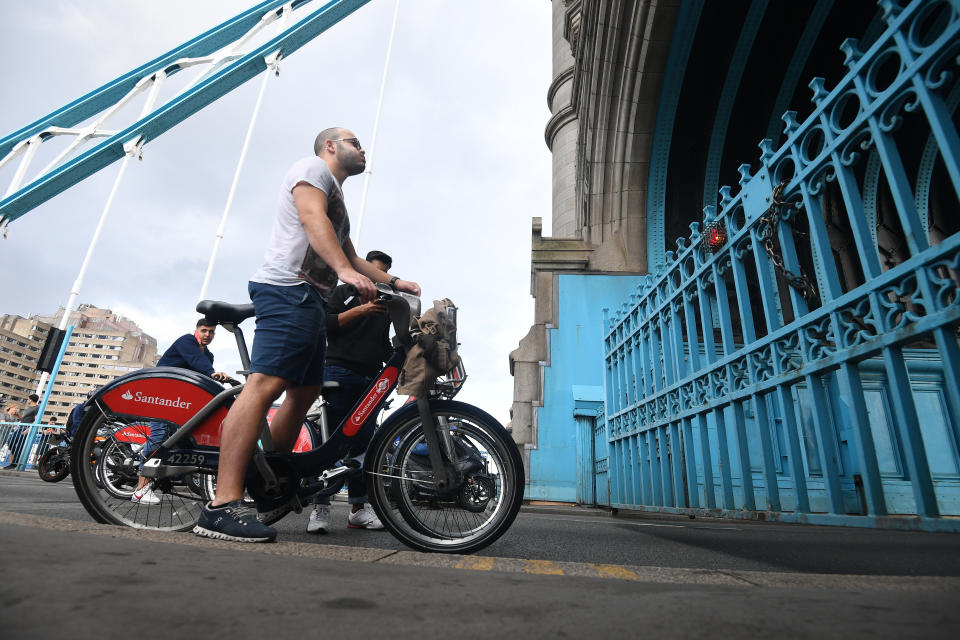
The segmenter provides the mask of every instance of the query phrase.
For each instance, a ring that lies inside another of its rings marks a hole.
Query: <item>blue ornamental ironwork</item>
[[[605,430],[608,448],[595,462],[609,473],[611,506],[691,513],[703,510],[827,524],[906,527],[959,531],[960,507],[960,232],[931,243],[927,217],[935,162],[941,162],[955,217],[960,196],[960,141],[952,117],[960,98],[960,1],[913,1],[905,7],[881,0],[887,29],[864,53],[852,38],[842,44],[847,74],[830,90],[820,77],[811,81],[813,112],[800,123],[795,112],[784,113],[786,141],[776,150],[769,139],[762,140],[759,170],[742,165],[739,193],[722,187],[719,208],[705,207],[704,229],[724,229],[725,240],[709,252],[699,223],[690,224],[691,232],[605,324]],[[908,253],[894,262],[880,255],[877,237],[877,192],[884,180]],[[897,137],[906,118],[921,119],[930,133],[918,170],[907,171]],[[841,248],[832,245],[823,200],[830,189],[842,206],[853,242]],[[849,274],[838,273],[837,250],[854,258],[862,277],[851,287]]]

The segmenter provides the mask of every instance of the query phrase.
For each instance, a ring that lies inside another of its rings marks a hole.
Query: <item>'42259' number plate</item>
[[[203,465],[205,461],[205,457],[203,454],[193,453],[172,453],[165,463],[172,465]]]

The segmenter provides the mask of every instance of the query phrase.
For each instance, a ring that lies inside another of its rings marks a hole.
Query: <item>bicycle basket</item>
[[[399,394],[422,395],[428,392],[446,397],[453,397],[462,385],[466,377],[457,349],[456,330],[456,306],[448,299],[439,300],[419,318],[414,318],[411,325],[416,327],[416,331],[412,332],[415,342],[409,353],[400,377]]]

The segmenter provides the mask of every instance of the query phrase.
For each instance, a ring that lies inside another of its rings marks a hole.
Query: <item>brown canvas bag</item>
[[[426,395],[427,391],[435,385],[437,378],[447,374],[457,367],[461,360],[457,350],[456,324],[450,311],[457,309],[450,299],[435,300],[433,307],[411,321],[411,329],[420,332],[415,345],[411,348],[399,378],[398,394],[417,396]]]

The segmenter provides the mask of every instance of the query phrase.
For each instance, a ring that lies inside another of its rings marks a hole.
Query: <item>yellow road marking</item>
[[[493,569],[495,559],[491,557],[484,557],[468,556],[459,561],[455,568],[462,569],[484,571],[489,571]]]
[[[642,578],[635,572],[622,566],[609,564],[596,564],[590,563],[590,566],[603,577],[627,580],[642,581]]]
[[[621,579],[650,583],[736,586],[744,588],[793,589],[799,588],[854,591],[922,591],[955,593],[960,590],[960,577],[918,576],[889,576],[786,573],[739,570],[726,572],[703,569],[687,569],[658,566],[628,567],[618,565],[566,562],[558,563],[510,558],[480,557],[461,557],[405,551],[326,544],[282,542],[266,545],[255,545],[199,538],[191,534],[127,528],[96,523],[5,511],[0,501],[0,525],[43,529],[72,535],[101,536],[114,540],[134,540],[141,544],[169,544],[201,548],[205,550],[256,553],[302,559],[330,560],[428,568],[451,568],[459,561],[458,567],[481,569],[505,573],[523,571],[540,574]]]
[[[563,575],[563,570],[553,562],[544,560],[525,560],[525,569],[526,573],[542,575]]]

